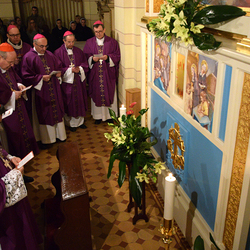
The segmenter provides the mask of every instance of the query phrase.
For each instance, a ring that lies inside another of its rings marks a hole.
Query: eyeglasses
[[[93,33],[98,34],[105,32],[104,31],[104,30],[100,31],[96,31]]]
[[[12,35],[9,34],[10,37],[16,37],[20,36],[20,33],[16,34],[10,34]]]
[[[46,48],[46,49],[50,46],[48,45],[39,45],[35,44],[42,49]]]

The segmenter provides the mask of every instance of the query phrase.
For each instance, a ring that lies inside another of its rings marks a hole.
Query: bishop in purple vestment
[[[0,246],[2,250],[37,250],[39,249],[38,245],[43,241],[35,220],[34,216],[29,203],[27,196],[20,200],[14,197],[22,191],[21,187],[25,188],[22,177],[23,167],[19,169],[15,168],[20,160],[21,158],[13,157],[0,147]],[[15,204],[10,206],[6,206],[6,203],[10,205],[10,201],[15,199],[19,200]]]
[[[88,65],[86,57],[82,50],[74,46],[75,38],[74,34],[70,31],[64,32],[63,40],[64,44],[53,53],[61,60],[62,66],[62,84],[61,86],[64,104],[65,114],[65,124],[70,127],[71,132],[75,132],[77,127],[86,128],[84,121],[84,117],[86,113],[87,109],[87,91],[86,87],[85,74],[88,70]]]
[[[7,29],[7,37],[8,37],[7,41],[14,49],[17,55],[17,59],[16,59],[14,68],[19,76],[21,77],[21,62],[23,57],[31,48],[31,46],[21,40],[21,35],[19,29],[14,25],[9,25]]]
[[[47,40],[42,34],[37,34],[34,38],[33,48],[23,57],[22,68],[22,75],[27,86],[32,84],[34,87],[34,102],[35,110],[33,107],[33,124],[35,124],[34,129],[36,139],[44,144],[48,144],[55,143],[57,138],[62,141],[66,140],[66,132],[63,118],[64,112],[63,102],[60,85],[61,68],[59,59],[49,51],[46,51],[47,47]]]
[[[3,104],[6,110],[13,109],[13,113],[2,121],[7,135],[9,150],[10,153],[17,156],[23,158],[32,150],[36,155],[39,151],[32,128],[28,117],[24,102],[25,94],[20,91],[26,87],[21,84],[21,80],[11,66],[13,66],[16,58],[16,54],[12,46],[7,43],[0,45],[0,103]]]
[[[91,108],[91,113],[96,121],[95,123],[98,124],[103,120],[104,121],[110,119],[108,108],[112,108],[117,114],[117,104],[116,89],[116,85],[118,78],[118,73],[120,57],[120,50],[118,44],[118,42],[114,39],[105,35],[105,29],[103,23],[100,21],[96,21],[93,26],[95,37],[88,39],[84,47],[83,51],[86,55],[88,60],[90,71],[88,75],[87,79],[89,86],[89,94],[92,99]]]
[[[8,37],[7,41],[14,49],[17,55],[17,58],[15,62],[14,68],[18,75],[22,78],[21,73],[21,64],[23,56],[31,49],[31,46],[21,40],[21,35],[19,29],[14,25],[9,25],[7,29],[7,37]],[[31,91],[26,92],[28,99],[25,103],[26,107],[29,117],[31,117],[32,109],[32,100]]]

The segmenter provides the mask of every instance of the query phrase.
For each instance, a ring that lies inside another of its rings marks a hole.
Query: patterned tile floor
[[[128,181],[126,180],[121,189],[117,185],[117,175],[118,169],[116,165],[109,180],[107,178],[108,162],[112,144],[107,142],[104,133],[111,130],[107,123],[103,122],[99,125],[95,125],[90,113],[88,113],[86,119],[87,130],[78,128],[76,132],[72,132],[67,129],[67,142],[76,141],[79,146],[82,161],[85,171],[85,176],[89,190],[89,194],[93,200],[90,204],[91,224],[93,249],[97,249],[110,250],[114,249],[139,250],[143,249],[153,250],[157,249],[164,250],[165,248],[160,232],[158,230],[162,221],[162,214],[157,205],[148,187],[146,187],[146,212],[149,218],[147,224],[144,220],[140,220],[133,226],[132,219],[134,215],[134,208],[129,214],[126,210],[128,202]],[[58,169],[59,165],[56,156],[56,151],[60,143],[56,143],[50,148],[42,151],[30,162],[26,165],[25,170],[27,175],[34,177],[35,181],[27,185],[28,191],[28,196],[33,210],[42,233],[44,236],[44,209],[41,208],[41,204],[45,199],[53,197],[55,193],[54,187],[51,183],[51,177]],[[178,239],[174,239],[169,249],[185,249]]]

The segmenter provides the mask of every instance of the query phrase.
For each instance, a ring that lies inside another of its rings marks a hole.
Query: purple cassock
[[[5,208],[6,198],[6,187],[4,182],[1,178],[5,176],[10,170],[10,169],[5,166],[2,158],[6,161],[7,152],[0,147],[1,152],[0,167],[0,245],[2,250],[38,250],[38,244],[42,243],[42,237],[37,226],[32,210],[27,197],[21,200],[12,206]]]
[[[69,83],[63,81],[61,86],[64,104],[65,112],[68,116],[74,117],[76,118],[80,116],[83,117],[85,116],[87,109],[87,98],[86,79],[82,82],[79,74],[74,73],[74,77],[73,84]],[[88,70],[88,65],[86,57],[82,50],[76,47],[73,47],[73,55],[68,55],[65,45],[64,44],[54,52],[55,56],[61,60],[62,66],[62,77],[64,74],[70,66],[70,65],[74,65],[74,67],[81,66],[85,73],[85,75]]]
[[[53,126],[58,123],[63,121],[64,111],[63,103],[60,85],[59,81],[55,75],[53,75],[48,83],[44,81],[41,90],[35,89],[35,103],[39,124],[44,125],[49,125]],[[56,58],[54,54],[47,50],[44,55],[40,56],[38,54],[33,48],[23,57],[22,68],[22,76],[25,82],[25,86],[33,85],[35,88],[42,79],[44,75],[49,75],[53,71],[61,71],[60,61]]]
[[[98,46],[96,41],[96,37],[91,38],[87,40],[83,50],[87,57],[87,59],[95,54],[100,54],[107,55],[111,58],[115,65],[114,67],[110,67],[109,62],[103,60],[102,64],[99,62],[94,63],[92,68],[89,73],[87,79],[89,86],[89,95],[95,103],[96,107],[106,106],[110,106],[113,102],[115,89],[118,77],[119,64],[120,58],[120,51],[119,47],[118,42],[114,39],[105,35],[104,42],[104,46]]]
[[[22,47],[23,48],[19,49],[14,48],[15,51],[17,55],[17,58],[19,62],[17,65],[15,63],[14,68],[19,76],[21,77],[21,62],[23,57],[31,48],[31,47],[28,43],[22,42]]]
[[[36,155],[39,151],[36,141],[25,106],[24,100],[25,99],[21,98],[15,101],[15,109],[11,115],[2,120],[7,135],[9,150],[10,154],[23,158],[25,156],[32,150]],[[22,81],[12,67],[4,73],[0,72],[0,103],[4,105],[8,103],[13,92],[13,90],[19,90],[17,83],[21,83]]]

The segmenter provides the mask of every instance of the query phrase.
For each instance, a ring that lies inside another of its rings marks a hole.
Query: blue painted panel
[[[215,219],[217,202],[220,176],[222,157],[222,152],[187,121],[177,112],[163,99],[154,91],[152,89],[151,102],[151,126],[153,134],[158,138],[158,142],[154,148],[165,162],[166,160],[168,131],[171,126],[171,121],[168,121],[169,114],[183,127],[188,131],[189,137],[187,144],[184,139],[185,146],[188,148],[188,157],[185,157],[185,164],[188,167],[184,169],[184,173],[186,181],[184,182],[177,175],[177,179],[184,190],[195,205],[212,230],[214,230]]]
[[[226,66],[224,83],[223,98],[222,103],[221,116],[219,132],[219,137],[223,142],[225,138],[225,136],[226,125],[228,110],[229,97],[230,91],[231,83],[232,67],[227,65]]]

